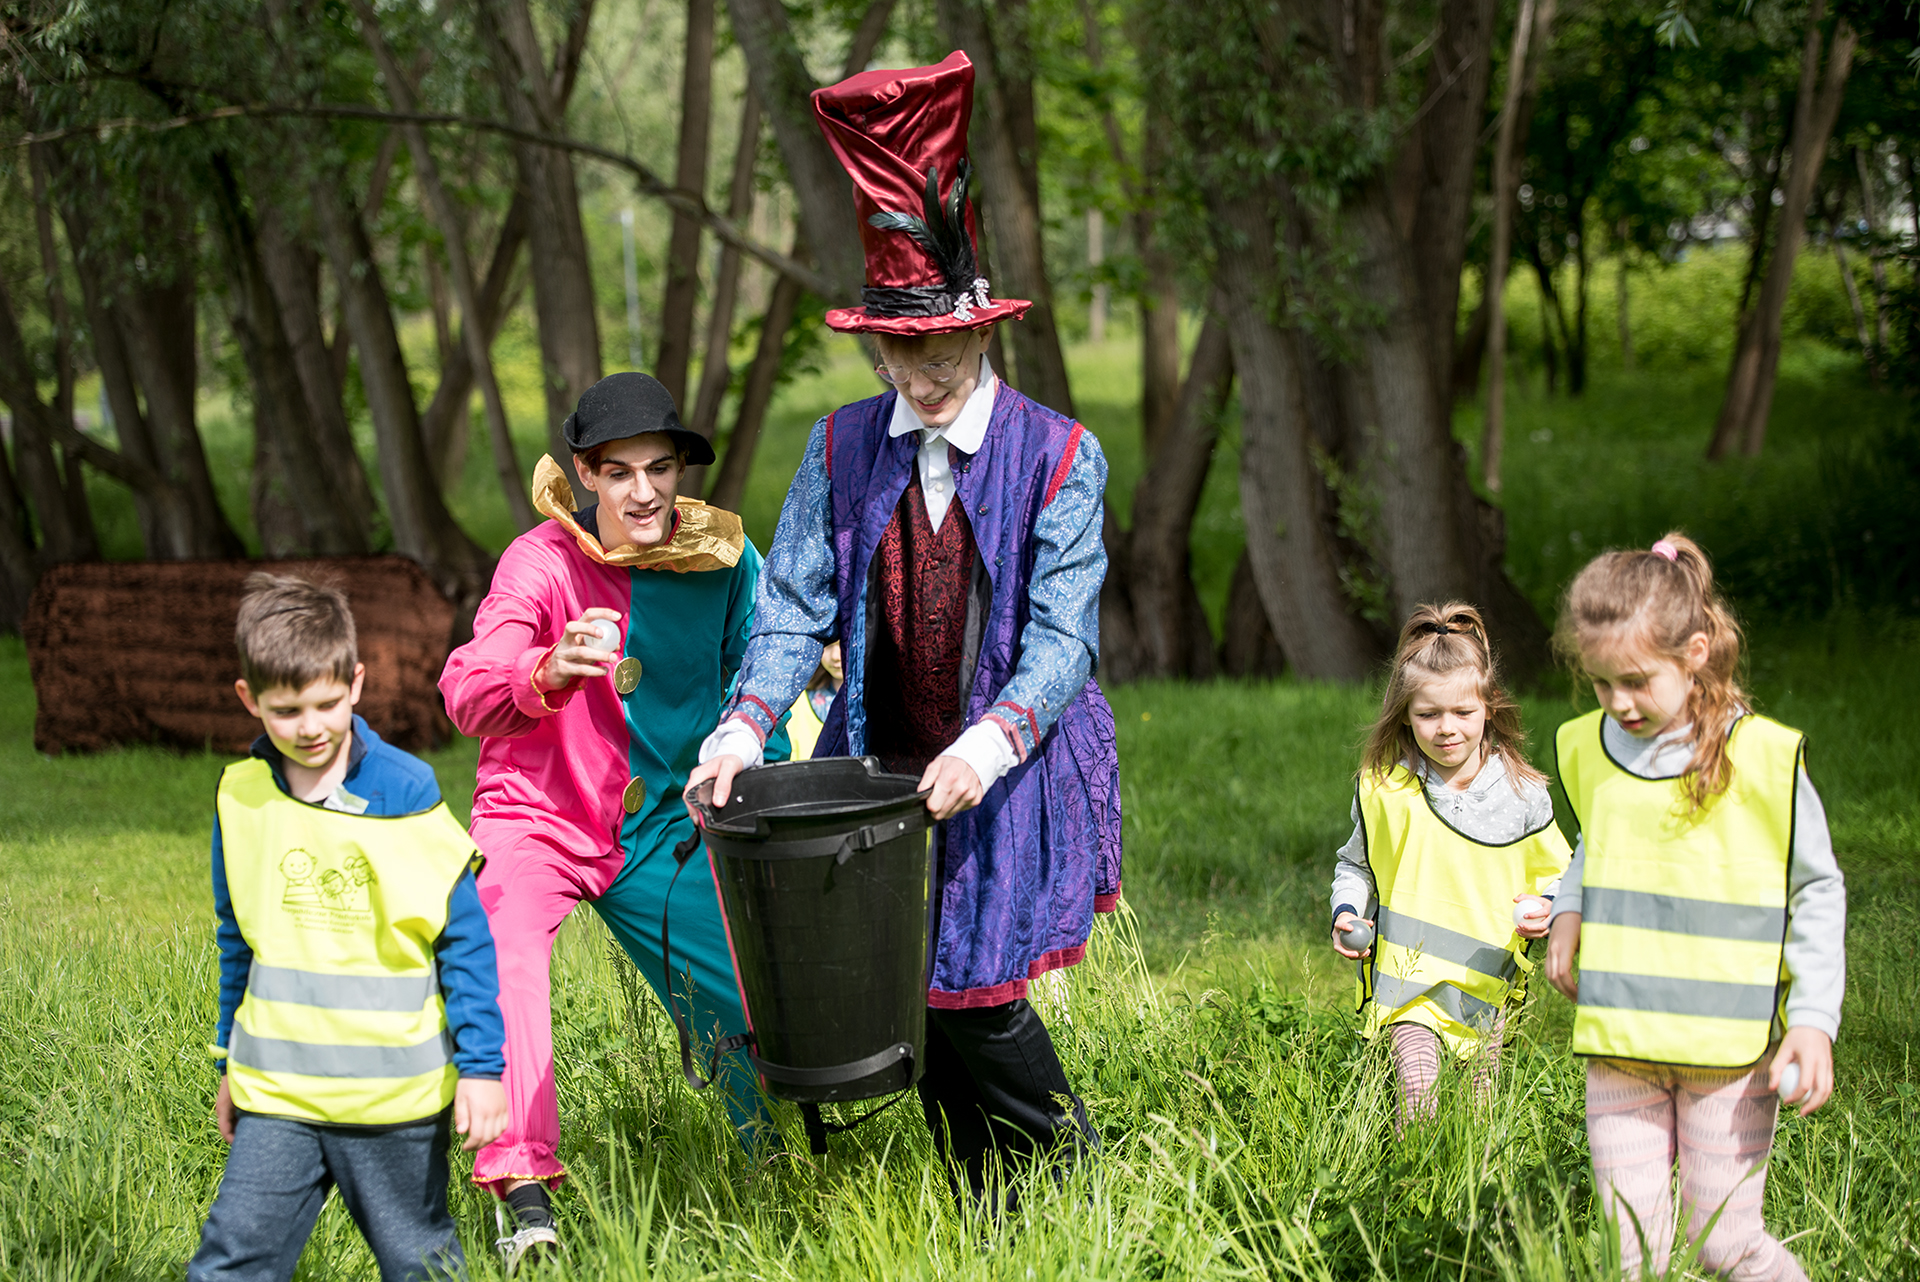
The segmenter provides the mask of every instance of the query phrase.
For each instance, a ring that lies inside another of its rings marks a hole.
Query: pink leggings
[[[1597,1059],[1588,1062],[1587,1121],[1595,1184],[1607,1216],[1618,1221],[1623,1271],[1632,1278],[1642,1265],[1657,1275],[1666,1272],[1674,1233],[1673,1174],[1677,1162],[1690,1239],[1697,1239],[1717,1210],[1720,1216],[1699,1246],[1698,1263],[1702,1270],[1741,1282],[1807,1279],[1796,1257],[1766,1231],[1762,1218],[1766,1162],[1771,1146],[1779,1100],[1766,1086],[1771,1053],[1749,1070],[1720,1070]]]
[[[1397,1126],[1403,1129],[1415,1112],[1431,1116],[1434,1106],[1430,1096],[1437,1083],[1443,1058],[1449,1058],[1453,1055],[1434,1030],[1422,1024],[1403,1022],[1389,1026],[1390,1046],[1398,1084]],[[1481,1047],[1470,1061],[1476,1098],[1486,1098],[1498,1069],[1504,1034],[1505,1016],[1503,1012]]]

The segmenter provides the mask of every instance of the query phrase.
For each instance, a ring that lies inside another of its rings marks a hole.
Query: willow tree
[[[1528,667],[1544,657],[1545,629],[1502,568],[1504,533],[1500,513],[1475,495],[1450,424],[1451,365],[1477,153],[1486,119],[1490,56],[1498,33],[1494,0],[1441,0],[1436,4],[1352,3],[1348,0],[1223,0],[1212,5],[1163,7],[1154,14],[1155,98],[1173,114],[1187,196],[1208,231],[1214,281],[1224,303],[1243,416],[1242,502],[1252,576],[1286,659],[1302,676],[1352,678],[1368,674],[1395,622],[1419,602],[1463,597],[1481,605],[1511,660]]]

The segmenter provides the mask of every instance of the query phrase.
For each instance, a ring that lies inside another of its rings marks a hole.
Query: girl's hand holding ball
[[[1549,902],[1541,897],[1527,894],[1514,895],[1513,921],[1517,932],[1522,938],[1530,940],[1544,937],[1547,933],[1551,906]]]
[[[1370,955],[1375,933],[1372,923],[1360,918],[1352,912],[1346,912],[1341,914],[1334,924],[1333,943],[1337,952],[1349,959],[1358,960]]]

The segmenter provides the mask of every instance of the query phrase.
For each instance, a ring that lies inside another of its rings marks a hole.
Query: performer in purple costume
[[[824,640],[843,639],[845,678],[814,755],[877,755],[889,769],[918,774],[936,820],[938,921],[921,1101],[960,1194],[1005,1205],[996,1172],[1052,1151],[1098,1143],[1043,1023],[1025,998],[1030,979],[1081,960],[1096,912],[1113,910],[1121,888],[1120,806],[1112,713],[1091,675],[1098,655],[1098,597],[1107,567],[1100,526],[1107,465],[1092,433],[1002,383],[984,357],[992,323],[1024,314],[1028,302],[992,299],[976,269],[965,150],[973,87],[973,66],[957,52],[936,67],[864,73],[813,95],[817,119],[853,179],[869,276],[862,307],[828,312],[831,328],[875,333],[883,361],[876,371],[899,390],[838,409],[815,425],[761,576],[754,626],[735,697],[688,784],[712,777],[722,798],[736,769],[760,764],[762,743],[809,678]]]

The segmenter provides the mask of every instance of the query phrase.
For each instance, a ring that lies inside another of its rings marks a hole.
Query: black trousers
[[[1071,1163],[1081,1152],[1099,1147],[1082,1100],[1072,1091],[1045,1024],[1024,998],[1001,1006],[960,1010],[928,1009],[924,1073],[917,1087],[929,1128],[945,1161],[957,1201],[994,1202],[996,1211],[1011,1209],[1017,1198],[1004,1178],[1044,1157]]]

